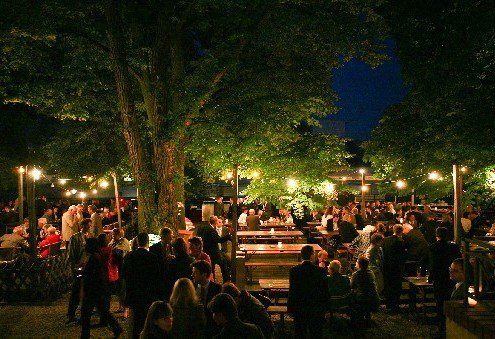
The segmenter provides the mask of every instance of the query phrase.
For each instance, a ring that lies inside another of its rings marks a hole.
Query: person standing
[[[68,308],[66,325],[76,321],[75,317],[75,313],[79,304],[81,287],[81,277],[82,279],[81,271],[86,259],[85,246],[91,221],[88,218],[81,223],[81,228],[80,232],[74,234],[70,239],[67,252],[68,261],[72,269],[73,277],[72,288]]]
[[[76,207],[73,205],[68,208],[68,210],[63,214],[62,219],[62,240],[65,242],[66,248],[68,244],[70,239],[74,233],[78,232],[78,225],[74,222],[75,217],[74,216],[76,212]]]
[[[162,278],[164,285],[165,296],[165,300],[169,299],[174,283],[172,275],[170,263],[175,257],[173,253],[172,245],[173,233],[170,227],[163,227],[160,231],[160,242],[156,243],[149,248],[149,252],[154,254],[159,257],[162,261],[163,265],[163,274]]]
[[[325,269],[313,265],[314,250],[312,246],[306,245],[301,250],[302,263],[290,269],[289,282],[288,311],[294,316],[295,334],[297,338],[306,338],[309,330],[310,338],[321,338],[325,312],[328,299],[327,279]]]
[[[437,309],[437,316],[440,327],[440,332],[444,333],[445,327],[445,321],[443,307],[445,301],[449,300],[452,292],[453,286],[449,276],[449,267],[452,262],[461,255],[458,246],[447,241],[448,231],[446,227],[438,227],[436,230],[436,237],[437,241],[430,246],[430,274],[430,278],[433,284],[433,291]]]
[[[82,278],[83,294],[81,310],[81,321],[82,325],[81,338],[90,338],[90,322],[92,313],[95,307],[100,315],[100,323],[110,326],[116,339],[122,333],[122,329],[114,317],[110,314],[106,299],[105,292],[108,288],[108,283],[104,276],[104,264],[98,250],[98,240],[94,238],[87,238],[85,249],[88,256],[88,259],[82,272]]]
[[[387,308],[393,312],[399,312],[399,303],[402,290],[402,275],[406,254],[404,242],[402,239],[403,229],[401,225],[397,224],[393,227],[394,234],[384,239],[383,246],[383,264],[384,286]]]
[[[227,254],[228,252],[228,241],[219,243],[220,265],[223,281],[224,283],[231,280],[231,264]],[[223,221],[221,218],[217,218],[215,230],[221,239],[229,238],[230,234],[230,230],[229,227],[223,225]]]
[[[217,264],[222,268],[222,264],[220,251],[219,244],[227,241],[231,238],[230,234],[224,237],[220,237],[216,231],[216,226],[218,218],[216,216],[212,216],[209,221],[209,225],[205,225],[198,228],[196,235],[202,238],[204,251],[209,255],[212,263],[211,268],[214,275],[215,265]]]
[[[351,288],[352,292],[351,311],[351,323],[360,323],[363,319],[368,326],[371,321],[371,312],[377,312],[379,305],[379,296],[376,287],[374,274],[368,269],[369,260],[364,256],[360,256],[357,261],[356,266],[357,271],[351,276]]]
[[[211,273],[211,266],[204,260],[193,262],[192,266],[193,270],[192,277],[196,286],[196,294],[199,300],[203,305],[205,309],[206,320],[205,337],[210,338],[218,334],[220,329],[214,322],[212,313],[208,310],[207,305],[213,298],[213,297],[221,292],[221,285],[209,280]]]
[[[382,234],[378,233],[374,233],[371,238],[371,244],[365,252],[365,256],[369,262],[369,267],[370,271],[374,273],[377,292],[380,294],[383,290],[383,253],[382,246],[384,238]]]
[[[90,233],[91,237],[95,237],[96,238],[101,234],[103,234],[102,221],[102,217],[97,213],[97,209],[95,205],[89,205],[88,208],[88,213],[90,214],[90,218],[92,223],[92,228],[91,226]]]
[[[132,338],[138,338],[143,328],[147,313],[150,306],[154,301],[163,299],[164,287],[162,280],[163,278],[163,263],[158,256],[149,252],[149,239],[148,234],[143,232],[136,237],[138,248],[127,255],[124,260],[123,274],[126,286],[126,293],[124,305],[131,309],[131,314]]]
[[[223,197],[220,195],[218,195],[214,204],[214,216],[219,217],[223,217],[225,212],[224,210]]]

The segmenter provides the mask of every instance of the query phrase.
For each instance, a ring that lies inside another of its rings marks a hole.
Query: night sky
[[[357,60],[353,60],[349,62],[343,67],[334,71],[332,89],[336,91],[340,99],[336,105],[341,109],[337,114],[329,117],[330,120],[342,120],[346,121],[346,131],[345,136],[356,140],[368,139],[373,128],[378,125],[378,122],[385,109],[389,106],[400,102],[407,95],[408,90],[401,77],[399,62],[395,54],[395,43],[389,39],[387,53],[390,59],[381,66],[375,69],[362,62]]]

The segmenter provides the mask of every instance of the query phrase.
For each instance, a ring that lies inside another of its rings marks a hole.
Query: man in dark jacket
[[[67,253],[68,261],[71,266],[73,277],[72,289],[69,301],[66,324],[76,321],[75,314],[80,300],[81,280],[82,276],[81,273],[85,255],[85,249],[86,241],[91,224],[90,219],[85,219],[80,224],[81,228],[80,232],[74,234],[69,240]]]
[[[223,217],[225,212],[224,210],[223,197],[220,195],[218,195],[214,204],[214,216],[221,217]]]
[[[403,229],[401,225],[397,224],[393,226],[394,234],[391,236],[384,239],[383,248],[383,255],[384,261],[383,266],[384,286],[387,308],[394,312],[399,312],[399,302],[402,289],[402,273],[406,255],[404,242],[402,239]]]
[[[224,293],[220,293],[214,297],[212,301],[208,305],[208,309],[212,312],[215,322],[223,328],[220,333],[214,338],[223,339],[239,338],[252,339],[262,339],[264,338],[259,328],[252,324],[244,323],[239,319],[236,307],[235,302],[231,296]]]
[[[209,263],[203,260],[193,262],[192,267],[192,275],[193,281],[196,287],[196,294],[200,302],[204,305],[206,318],[205,337],[210,338],[218,334],[220,329],[214,322],[212,314],[207,307],[209,303],[215,296],[221,292],[221,285],[209,280],[211,273],[211,267]]]
[[[312,264],[314,254],[314,250],[312,246],[306,244],[301,250],[302,263],[290,269],[289,281],[288,310],[294,317],[295,333],[296,338],[306,338],[308,330],[311,338],[321,338],[325,312],[328,299],[327,279],[325,270]]]
[[[132,316],[132,338],[138,338],[143,328],[147,313],[150,306],[153,302],[164,298],[163,269],[163,264],[159,257],[148,251],[149,245],[149,238],[147,233],[140,233],[137,237],[138,249],[129,253],[124,260],[124,276],[126,284],[126,295],[124,305],[131,308]]]
[[[164,293],[165,300],[168,300],[171,294],[173,287],[174,282],[172,270],[171,265],[172,260],[175,258],[172,247],[172,242],[173,234],[171,228],[167,227],[163,227],[160,231],[160,242],[153,245],[149,248],[149,252],[154,254],[161,259],[163,264],[162,266]]]
[[[96,238],[88,238],[86,244],[86,252],[88,256],[88,260],[82,272],[83,286],[83,296],[81,310],[82,327],[81,338],[90,338],[90,322],[92,313],[95,307],[100,315],[100,324],[109,324],[116,338],[123,332],[121,327],[113,316],[109,311],[109,304],[105,300],[104,290],[108,288],[108,281],[103,277],[104,271],[103,262],[98,250],[98,242]]]
[[[436,230],[438,226],[438,224],[433,213],[427,213],[426,216],[426,220],[422,223],[421,230],[425,237],[425,238],[430,245],[436,242]]]
[[[429,246],[423,234],[419,229],[416,223],[413,229],[409,231],[407,235],[404,238],[404,245],[405,243],[407,253],[406,256],[407,259],[413,261],[417,261],[422,269],[422,274],[425,274],[426,268],[429,262]]]
[[[341,242],[344,243],[351,243],[359,234],[356,229],[354,225],[346,220],[343,220],[339,225],[339,233],[341,238]]]
[[[222,258],[220,251],[219,244],[227,241],[231,239],[230,234],[220,237],[216,230],[216,225],[219,219],[215,216],[210,217],[209,225],[200,226],[196,233],[196,235],[202,238],[203,242],[203,248],[205,253],[209,255],[212,263],[212,270],[214,274],[215,268],[215,264],[218,264],[222,269],[223,265]]]
[[[433,290],[437,308],[437,316],[441,326],[440,330],[444,331],[445,321],[443,311],[443,306],[445,301],[450,299],[453,287],[453,284],[449,276],[449,266],[455,259],[461,256],[458,245],[447,242],[448,232],[447,228],[443,227],[439,227],[436,231],[436,242],[430,246],[430,251],[432,255],[430,257],[430,278],[433,283]]]

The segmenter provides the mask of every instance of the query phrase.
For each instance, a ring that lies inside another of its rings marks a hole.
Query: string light
[[[435,180],[440,180],[440,174],[438,172],[434,171],[428,174],[428,178],[431,180],[437,181]]]
[[[367,185],[362,185],[361,188],[362,193],[363,192],[367,192],[369,188]]]
[[[254,170],[252,174],[253,178],[255,179],[259,178],[260,174],[257,170]]]
[[[39,180],[41,176],[41,174],[42,174],[40,170],[36,168],[34,168],[30,173],[33,179],[35,180]]]
[[[92,194],[96,195],[98,192],[98,190],[97,189],[93,189],[92,192]]]
[[[80,192],[79,195],[80,198],[83,199],[86,197],[86,193],[84,192]]]
[[[77,189],[71,189],[70,192],[74,195],[78,192]]]
[[[25,170],[23,166],[20,166],[18,170],[20,174],[21,172],[21,174],[25,173]]]
[[[109,185],[108,181],[104,180],[102,180],[99,185],[104,189],[106,189]]]
[[[71,196],[72,194],[70,191],[66,191],[65,194],[67,196]]]
[[[288,187],[292,189],[295,189],[297,186],[298,185],[297,180],[293,179],[288,179],[287,182]]]
[[[396,185],[398,189],[402,189],[402,188],[406,187],[406,182],[402,180],[398,180],[396,183]]]
[[[364,168],[360,168],[362,169],[359,169],[359,172],[360,174],[364,174],[366,172]]]
[[[61,185],[65,185],[67,183],[67,179],[59,179],[60,186]]]

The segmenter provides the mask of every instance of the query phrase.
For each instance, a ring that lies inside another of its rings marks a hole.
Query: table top
[[[282,231],[278,230],[273,232],[267,231],[238,231],[237,234],[240,237],[250,237],[263,236],[267,236],[284,237],[282,236],[292,237],[303,236],[303,233],[300,231]]]
[[[404,279],[410,283],[411,284],[417,287],[432,287],[433,285],[433,283],[431,283],[427,282],[427,278],[425,277],[405,277]]]
[[[289,280],[287,279],[259,279],[259,284],[262,290],[274,290],[272,289],[281,290],[289,290]]]
[[[321,225],[321,221],[312,221],[310,222],[306,222],[306,225],[311,226],[316,226]]]
[[[240,251],[247,252],[252,252],[275,253],[298,253],[301,251],[302,247],[308,245],[312,246],[315,251],[320,251],[323,249],[317,244],[283,244],[279,247],[278,245],[262,244],[241,244],[240,247]]]

